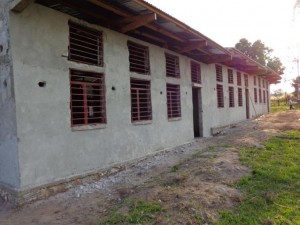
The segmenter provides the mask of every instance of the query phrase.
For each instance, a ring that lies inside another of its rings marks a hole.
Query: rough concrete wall
[[[9,34],[9,5],[11,1],[6,1],[2,0],[0,3],[0,184],[13,189],[18,189],[20,185],[19,167],[18,158],[17,138],[16,121],[16,113],[14,92],[13,79],[12,62],[10,45]]]
[[[193,123],[192,88],[190,76],[190,59],[180,56],[181,79],[166,78],[165,69],[164,49],[131,38],[116,32],[102,28],[104,35],[104,58],[105,66],[102,68],[80,64],[68,61],[66,57],[68,50],[68,20],[73,18],[66,15],[36,4],[32,4],[25,11],[20,14],[11,13],[11,22],[16,93],[21,179],[21,188],[24,189],[92,171],[149,154],[162,149],[184,143],[193,139]],[[107,124],[104,129],[77,131],[72,131],[70,124],[69,68],[100,72],[105,73],[107,112]],[[243,85],[243,107],[237,107],[237,95],[236,70],[234,74],[235,84],[235,108],[229,108],[228,101],[227,67],[223,67],[224,71],[224,86],[225,106],[222,110],[217,108],[215,66],[201,64],[203,81],[202,87],[203,107],[203,120],[204,136],[211,136],[210,128],[225,125],[246,119],[244,88]],[[151,80],[151,91],[153,118],[151,124],[137,125],[132,125],[130,115],[130,77],[137,77]],[[151,74],[149,77],[130,73],[128,56],[127,40],[133,40],[149,47],[150,51]],[[181,84],[181,99],[182,119],[177,121],[168,121],[166,101],[166,82]],[[46,86],[42,88],[38,86],[38,81],[46,81]],[[111,87],[116,87],[114,92]]]
[[[68,61],[66,57],[61,56],[67,54],[68,48],[68,24],[69,16],[36,4],[32,5],[20,14],[11,13],[11,22],[16,93],[17,114],[20,158],[21,186],[24,189],[102,168],[146,155],[165,148],[178,145],[193,140],[192,105],[192,96],[189,72],[189,60],[185,57],[180,57],[181,80],[165,77],[164,49],[145,43],[150,49],[151,75],[151,87],[153,119],[151,124],[135,125],[131,124],[130,93],[130,76],[148,79],[146,76],[129,73],[129,66],[127,40],[132,38],[106,29],[101,29],[104,33],[104,68],[80,64]],[[70,111],[69,68],[101,72],[105,73],[107,112],[107,126],[103,129],[72,131],[70,124]],[[166,92],[166,81],[181,84],[182,119],[177,121],[168,121],[167,115]],[[38,86],[38,81],[46,81],[46,86],[42,88]],[[111,90],[114,85],[115,91]]]

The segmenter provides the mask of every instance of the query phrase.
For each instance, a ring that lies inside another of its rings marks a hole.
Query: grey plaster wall
[[[0,184],[12,189],[18,189],[20,186],[19,165],[18,156],[17,140],[16,117],[16,112],[13,79],[12,62],[10,45],[9,28],[9,6],[12,1],[8,1],[2,0],[0,3]]]
[[[116,32],[79,21],[69,16],[36,4],[32,4],[20,14],[10,13],[15,83],[17,121],[18,127],[21,182],[21,188],[25,189],[103,168],[111,165],[140,157],[168,147],[175,146],[190,141],[194,138],[193,131],[192,85],[190,77],[190,59],[179,55],[181,79],[167,78],[165,74],[165,49],[137,40]],[[73,131],[70,124],[70,109],[69,68],[105,73],[106,91],[107,125],[101,129]],[[246,118],[245,107],[237,107],[237,88],[235,88],[236,108],[229,108],[228,104],[227,77],[224,71],[225,108],[217,109],[216,94],[215,66],[201,64],[203,81],[202,87],[203,105],[203,118],[204,136],[210,136],[210,128],[240,121]],[[68,23],[69,19],[103,31],[104,37],[104,67],[95,67],[68,61],[66,57],[68,50]],[[151,91],[153,118],[151,123],[140,125],[131,124],[130,111],[130,77],[142,78],[151,80]],[[128,39],[150,47],[151,76],[129,73],[129,65],[127,43]],[[182,119],[175,121],[169,121],[167,117],[166,92],[166,82],[181,84],[181,99]],[[38,86],[38,81],[45,81],[47,85],[43,88]],[[236,84],[236,70],[235,72],[235,86]],[[112,90],[113,85],[116,90]]]

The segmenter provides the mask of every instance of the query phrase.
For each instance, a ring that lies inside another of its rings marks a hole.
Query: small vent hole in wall
[[[3,45],[0,45],[0,53],[4,52],[3,51]]]
[[[112,90],[115,91],[117,89],[113,86],[112,85]]]
[[[5,79],[3,83],[4,87],[7,87],[7,81]]]
[[[45,87],[46,85],[46,81],[40,81],[39,83],[38,81],[38,86],[41,87]]]
[[[161,90],[160,92],[161,96],[163,93]]]

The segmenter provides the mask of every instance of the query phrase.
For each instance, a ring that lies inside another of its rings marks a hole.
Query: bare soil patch
[[[283,130],[300,130],[300,111],[289,111],[269,114],[261,117],[236,124],[225,130],[223,135],[215,137],[197,139],[192,143],[177,147],[169,151],[161,152],[154,156],[150,156],[134,165],[129,165],[125,170],[114,175],[100,180],[94,183],[78,186],[64,193],[18,208],[16,208],[0,199],[0,224],[7,225],[16,224],[41,224],[46,225],[87,224],[110,215],[113,208],[121,212],[127,212],[126,199],[141,199],[146,201],[159,203],[163,209],[163,213],[158,215],[153,224],[199,224],[199,220],[205,224],[217,218],[220,211],[225,209],[229,210],[242,201],[243,197],[239,190],[235,189],[233,184],[243,176],[252,174],[249,169],[240,164],[238,148],[244,146],[265,147],[261,144],[271,136],[280,134]]]

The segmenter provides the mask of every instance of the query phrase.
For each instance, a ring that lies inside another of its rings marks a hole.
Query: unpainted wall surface
[[[9,34],[9,6],[12,1],[1,0],[0,3],[0,186],[3,185],[6,187],[13,189],[18,189],[20,185],[19,167],[18,156],[17,140],[16,119],[16,113],[14,92],[13,79],[12,62],[10,45]]]
[[[20,14],[11,13],[12,46],[13,52],[18,131],[19,141],[21,181],[21,189],[25,189],[103,168],[150,154],[156,151],[188,142],[194,138],[193,125],[192,86],[190,75],[190,59],[180,55],[180,65],[181,79],[167,78],[165,74],[165,49],[137,40],[116,32],[79,21],[69,16],[37,4],[32,4]],[[107,124],[103,129],[72,131],[70,123],[70,99],[69,68],[105,73]],[[215,67],[210,65],[201,64],[203,82],[202,86],[203,106],[204,136],[210,136],[210,128],[240,121],[246,119],[245,106],[245,97],[243,107],[237,107],[237,88],[235,88],[236,108],[228,108],[228,89],[226,85],[227,75],[224,66],[224,84],[225,108],[217,109],[216,94]],[[68,44],[68,23],[70,19],[76,22],[102,30],[104,35],[104,67],[96,67],[73,62],[67,60]],[[135,125],[131,124],[130,94],[130,77],[145,79],[151,80],[152,113],[153,117],[151,124]],[[129,72],[129,55],[127,45],[128,40],[149,46],[151,75],[147,76]],[[169,121],[167,117],[166,83],[180,84],[182,119],[175,121]],[[46,86],[42,88],[38,86],[38,81],[46,81]],[[236,70],[235,72],[235,86],[236,84]]]

